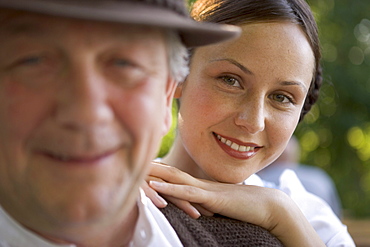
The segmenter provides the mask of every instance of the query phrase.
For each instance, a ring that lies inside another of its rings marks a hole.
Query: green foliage
[[[370,84],[370,1],[358,0],[310,0],[309,3],[315,15],[319,26],[323,57],[324,76],[325,80],[318,103],[299,126],[296,132],[302,146],[302,163],[314,165],[321,167],[331,175],[336,185],[346,213],[356,217],[370,217]],[[161,156],[165,154],[172,143],[175,133],[174,126],[164,141],[160,154]]]
[[[370,2],[361,0],[344,0],[340,1],[328,0],[309,0],[319,26],[323,57],[323,63],[325,81],[321,94],[319,102],[313,111],[298,128],[296,132],[301,141],[303,152],[302,162],[319,166],[326,170],[334,179],[340,195],[344,209],[353,216],[361,217],[370,216],[370,99]]]
[[[176,100],[173,100],[172,115],[172,122],[171,127],[167,135],[163,137],[159,152],[158,153],[158,157],[162,157],[167,154],[175,138],[176,133],[177,119],[177,113],[178,109],[177,105]]]

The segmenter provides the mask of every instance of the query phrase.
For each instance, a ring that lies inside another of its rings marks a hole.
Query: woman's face
[[[297,24],[286,22],[264,23],[242,25],[243,33],[239,39],[197,49],[192,59],[190,75],[178,91],[181,95],[181,105],[179,115],[179,132],[185,147],[192,159],[196,162],[206,175],[205,177],[224,182],[235,183],[241,182],[252,174],[267,166],[281,154],[297,125],[313,74],[314,68],[314,55],[304,33]]]

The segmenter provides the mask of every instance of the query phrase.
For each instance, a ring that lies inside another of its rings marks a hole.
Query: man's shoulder
[[[198,219],[193,219],[184,212],[169,202],[169,205],[161,210],[175,230],[184,246],[263,246],[283,246],[279,240],[264,228],[258,226],[219,215],[212,217],[202,216]]]

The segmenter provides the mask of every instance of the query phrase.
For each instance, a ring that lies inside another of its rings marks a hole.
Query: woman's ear
[[[174,98],[178,99],[181,98],[183,86],[184,83],[182,82],[183,83],[179,83],[176,88],[174,96]]]

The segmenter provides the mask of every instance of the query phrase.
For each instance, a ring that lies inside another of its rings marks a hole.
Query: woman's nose
[[[258,101],[260,102],[255,102],[251,104],[250,103],[242,105],[237,112],[234,120],[236,125],[241,127],[248,131],[249,133],[254,134],[255,134],[264,130],[265,126],[266,113],[263,100]]]

